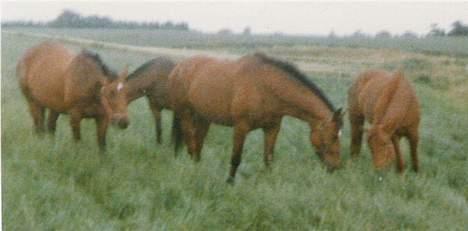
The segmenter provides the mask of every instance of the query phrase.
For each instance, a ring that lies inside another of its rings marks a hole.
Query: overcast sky
[[[64,9],[70,9],[84,15],[96,14],[108,16],[121,20],[152,21],[166,21],[187,22],[191,28],[208,32],[214,32],[224,28],[229,28],[237,32],[242,31],[247,26],[251,27],[253,33],[265,33],[280,32],[294,34],[316,34],[327,35],[332,29],[337,35],[350,34],[357,30],[373,34],[382,30],[387,30],[393,33],[402,33],[408,30],[421,34],[428,33],[431,23],[438,23],[442,28],[449,29],[451,23],[458,19],[468,24],[468,2],[437,3],[407,2],[402,3],[392,2],[270,2],[196,2],[125,2],[121,1],[93,2],[76,1],[56,2],[2,1],[2,20],[17,20],[21,19],[45,21],[53,19]]]

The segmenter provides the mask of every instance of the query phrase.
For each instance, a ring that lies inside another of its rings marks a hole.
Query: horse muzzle
[[[111,120],[113,125],[116,126],[117,126],[122,129],[126,129],[127,128],[129,124],[129,120],[127,116],[123,114],[115,114],[117,115],[113,115]]]

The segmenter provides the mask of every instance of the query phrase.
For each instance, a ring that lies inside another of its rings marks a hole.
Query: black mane
[[[118,75],[112,70],[104,63],[99,55],[99,54],[96,53],[85,49],[85,50],[82,51],[82,54],[86,57],[92,59],[101,69],[104,75],[110,80],[114,80],[118,78]]]
[[[149,61],[148,61],[139,67],[132,73],[128,76],[127,80],[129,80],[135,78],[139,76],[148,68],[157,60],[156,58]]]
[[[253,55],[261,59],[264,63],[269,64],[278,68],[285,72],[291,77],[298,81],[305,86],[321,99],[327,105],[330,110],[334,112],[335,110],[334,106],[330,101],[325,95],[320,88],[317,87],[313,82],[308,79],[306,75],[300,72],[293,64],[283,61],[269,57],[262,53],[257,52]]]

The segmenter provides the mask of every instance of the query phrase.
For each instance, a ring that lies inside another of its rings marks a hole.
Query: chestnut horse
[[[418,170],[418,158],[417,154],[418,138],[418,128],[420,120],[420,109],[417,97],[409,82],[400,71],[393,74],[377,70],[363,72],[350,88],[348,94],[349,116],[352,131],[351,154],[352,157],[357,157],[361,148],[364,121],[367,119],[372,126],[368,131],[368,143],[372,152],[373,162],[376,169],[384,168],[396,158],[396,168],[401,173],[404,167],[404,162],[400,151],[399,144],[400,138],[404,136],[409,140],[411,152],[412,164],[412,169],[417,172]]]
[[[165,57],[159,57],[149,61],[142,65],[131,74],[128,76],[127,83],[127,97],[129,103],[141,97],[146,96],[155,121],[156,139],[157,143],[161,143],[161,135],[162,131],[161,124],[161,110],[169,108],[169,104],[167,88],[168,77],[175,65],[173,61]]]
[[[80,140],[80,121],[84,118],[94,118],[96,122],[98,144],[103,151],[106,143],[105,138],[109,122],[117,123],[121,129],[128,126],[127,103],[122,90],[127,73],[126,68],[119,76],[107,68],[98,55],[85,50],[78,54],[74,54],[64,46],[56,42],[47,41],[29,49],[19,61],[17,67],[17,75],[20,87],[29,105],[30,112],[33,119],[36,132],[41,134],[45,130],[44,126],[45,110],[49,108],[48,123],[48,130],[53,134],[56,128],[56,121],[61,113],[70,113],[70,122],[75,140]]]
[[[242,150],[247,133],[260,127],[264,132],[264,162],[267,167],[273,159],[273,152],[282,117],[287,115],[298,118],[308,123],[312,131],[310,140],[320,158],[330,170],[340,166],[340,148],[338,135],[342,125],[342,116],[341,109],[335,110],[331,103],[316,85],[309,80],[291,64],[271,58],[261,53],[257,53],[232,61],[199,56],[187,59],[176,66],[169,77],[169,91],[172,109],[174,110],[173,135],[175,142],[176,153],[183,137],[188,147],[188,152],[194,160],[199,161],[203,142],[211,122],[234,127],[233,146],[228,182],[232,183],[241,160]]]

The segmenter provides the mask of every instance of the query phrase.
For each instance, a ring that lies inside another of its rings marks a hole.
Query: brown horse
[[[20,60],[17,66],[17,75],[21,89],[28,102],[30,111],[34,124],[36,132],[41,133],[45,130],[44,125],[45,109],[49,109],[48,124],[48,129],[53,135],[56,127],[56,122],[60,113],[70,113],[70,122],[75,140],[80,140],[80,121],[84,118],[94,118],[96,122],[98,143],[102,151],[105,146],[105,137],[110,120],[121,128],[126,128],[128,124],[127,107],[127,102],[122,90],[127,73],[127,68],[119,76],[107,68],[98,55],[85,50],[78,54],[74,54],[62,45],[56,42],[49,41],[30,48]]]
[[[352,131],[351,156],[356,157],[360,153],[363,131],[363,125],[366,118],[372,125],[368,132],[368,142],[372,152],[374,166],[378,169],[385,168],[396,156],[397,161],[396,164],[397,170],[401,173],[404,167],[403,159],[400,151],[399,144],[400,138],[404,136],[408,138],[410,144],[413,170],[418,172],[418,158],[417,154],[418,138],[418,128],[420,120],[420,110],[417,97],[409,82],[400,71],[393,74],[378,70],[363,72],[357,79],[349,90],[348,94],[349,116]]]
[[[159,57],[149,61],[142,65],[131,74],[128,77],[127,81],[128,93],[127,97],[129,103],[141,97],[146,96],[155,121],[157,143],[161,143],[161,135],[162,131],[161,126],[161,110],[169,108],[169,104],[167,88],[168,77],[175,65],[173,61],[165,57]]]
[[[264,132],[264,161],[267,167],[272,160],[274,147],[281,122],[283,116],[290,116],[298,118],[308,123],[312,131],[311,142],[316,149],[319,157],[331,170],[340,166],[340,148],[338,135],[342,124],[342,115],[341,110],[335,110],[333,106],[317,86],[310,81],[292,65],[269,57],[263,54],[257,53],[233,61],[221,60],[200,56],[187,59],[176,66],[169,77],[169,91],[172,108],[174,112],[173,133],[176,151],[180,145],[181,139],[185,138],[189,153],[197,162],[200,158],[200,154],[205,136],[211,122],[234,127],[233,146],[231,161],[231,166],[228,182],[232,183],[237,169],[241,161],[241,157],[244,141],[248,132],[261,127]]]

